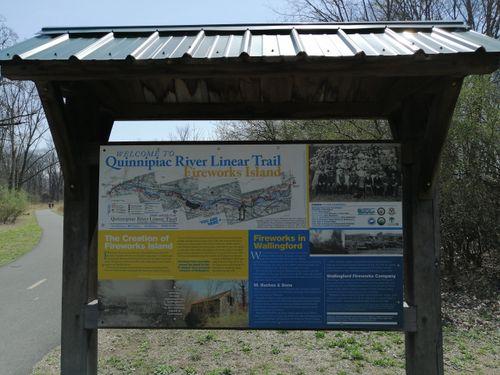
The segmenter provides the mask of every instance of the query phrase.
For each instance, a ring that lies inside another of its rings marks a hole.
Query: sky
[[[67,26],[105,26],[128,25],[172,25],[228,23],[280,22],[282,17],[273,10],[285,10],[287,0],[184,0],[180,1],[166,0],[33,0],[2,0],[0,13],[5,19],[7,25],[16,32],[20,40],[26,39],[37,33],[42,27]],[[185,122],[173,121],[148,124],[142,123],[140,128],[129,123],[115,123],[111,136],[111,141],[142,140],[170,140],[176,134],[176,128],[186,126]],[[210,121],[189,121],[189,126],[199,134],[200,138],[209,139],[214,138],[215,123]]]

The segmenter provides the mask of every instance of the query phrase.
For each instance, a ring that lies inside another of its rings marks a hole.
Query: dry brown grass
[[[253,331],[147,330],[99,330],[99,374],[152,374],[156,375],[175,374],[193,375],[198,374],[216,375],[241,374],[357,374],[404,374],[404,337],[402,333],[390,332],[370,332],[277,331]],[[496,374],[498,363],[499,334],[447,327],[444,332],[445,344],[445,373],[450,374]],[[33,375],[54,375],[59,373],[59,348],[46,356],[35,368]]]

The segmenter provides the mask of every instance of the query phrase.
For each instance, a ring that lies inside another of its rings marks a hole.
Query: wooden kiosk
[[[394,139],[402,144],[404,199],[405,248],[404,252],[405,296],[406,370],[408,374],[443,374],[439,257],[440,253],[435,181],[440,155],[463,79],[466,75],[492,73],[499,67],[500,42],[475,32],[460,22],[309,24],[258,24],[236,25],[44,28],[37,36],[0,52],[2,75],[9,79],[34,81],[38,89],[62,166],[65,178],[62,337],[62,374],[97,374],[97,369],[96,234],[99,145],[107,144],[114,120],[203,119],[318,119],[363,118],[385,119],[389,121]]]

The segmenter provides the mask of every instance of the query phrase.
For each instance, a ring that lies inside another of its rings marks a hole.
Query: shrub
[[[10,223],[14,223],[19,216],[25,211],[28,205],[28,201],[27,194],[23,191],[16,191],[14,190],[10,191],[4,187],[0,187],[0,222],[4,224]]]

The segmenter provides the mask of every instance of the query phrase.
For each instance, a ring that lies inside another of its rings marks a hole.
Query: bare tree
[[[16,33],[10,28],[7,26],[5,18],[1,15],[0,16],[0,50],[8,47],[14,44],[18,38]]]
[[[302,120],[248,120],[242,121],[221,122],[217,124],[216,133],[219,139],[228,140],[250,141],[255,140],[271,141],[284,140],[360,140],[358,139],[384,140],[391,139],[391,133],[387,121],[379,120],[310,120],[306,121]]]
[[[284,128],[283,121],[267,120],[249,120],[247,121],[230,121],[217,123],[216,127],[216,131],[218,138],[226,140],[237,140],[241,141],[250,140],[258,140],[273,141],[283,139],[283,132]]]
[[[492,37],[498,38],[500,25],[500,2],[496,0],[287,0],[287,10],[275,10],[276,13],[291,21],[339,22],[358,21],[392,21],[458,19],[462,19],[474,29]]]
[[[203,134],[200,130],[196,128],[196,126],[190,123],[181,126],[177,126],[174,133],[169,134],[170,140],[175,141],[196,141],[200,140],[204,138]]]
[[[43,143],[48,131],[43,110],[34,85],[29,82],[19,82],[6,81],[0,87],[0,119],[6,119],[7,123],[2,127],[3,131],[0,137],[0,169],[6,177],[6,183],[9,190],[14,189],[18,190],[33,177],[42,172],[38,170],[44,158],[51,150],[41,153],[37,150]],[[14,122],[10,120],[15,118],[21,120]]]
[[[57,176],[58,162],[53,146],[47,144],[48,130],[42,106],[33,83],[20,81],[12,81],[5,79],[0,79],[0,184],[5,184],[9,190],[19,190],[26,187],[33,194],[40,196],[44,193],[44,189],[57,185],[49,195],[58,195],[54,192],[60,188],[60,183],[56,184],[56,181],[63,177]],[[0,15],[0,50],[14,44],[18,36],[6,25],[4,18]],[[49,174],[44,172],[50,168]]]
[[[62,199],[64,181],[62,172],[57,155],[53,147],[52,147],[50,152],[46,155],[45,171],[47,178],[47,185],[46,189],[47,193],[47,200],[52,201],[58,201]]]

